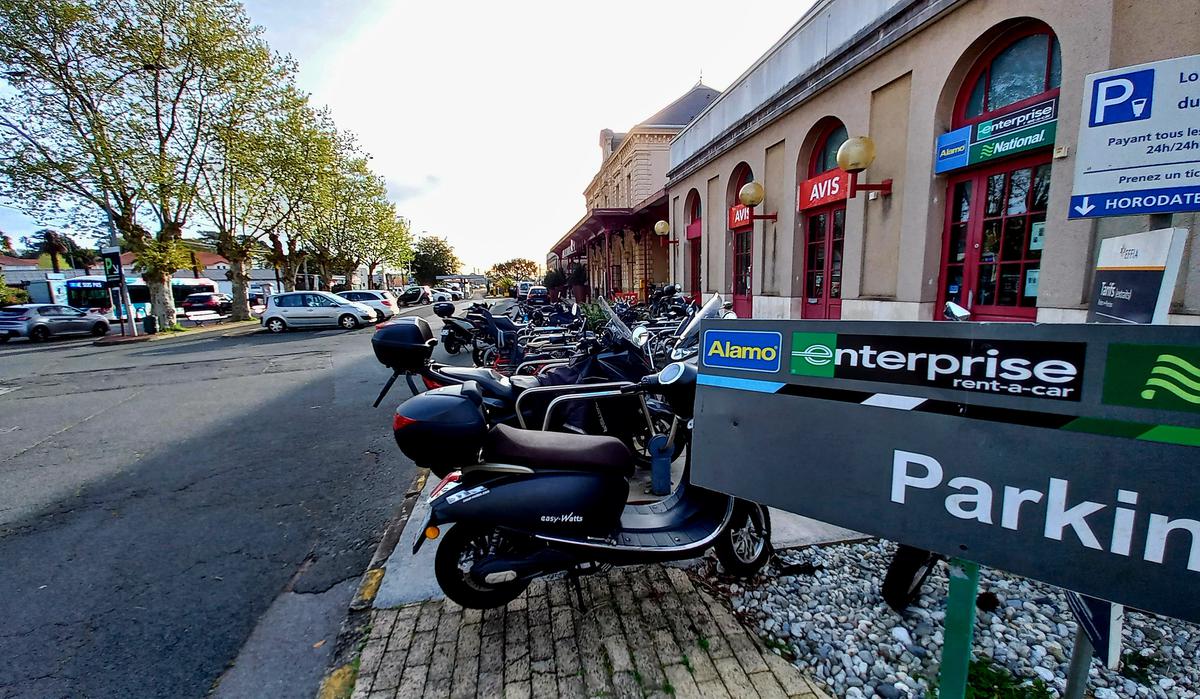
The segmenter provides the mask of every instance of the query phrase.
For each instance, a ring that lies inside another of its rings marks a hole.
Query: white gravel
[[[785,551],[758,578],[747,582],[709,576],[708,582],[726,593],[733,607],[772,647],[790,649],[796,666],[825,685],[838,697],[891,699],[925,696],[936,671],[942,643],[947,580],[943,563],[927,581],[918,602],[901,617],[883,602],[878,590],[895,545],[884,541],[868,541]],[[1063,691],[1075,632],[1075,620],[1058,588],[984,568],[979,591],[992,591],[1001,602],[994,614],[976,609],[975,656],[991,658],[1021,678],[1041,678],[1055,697]],[[1125,652],[1138,652],[1153,662],[1148,686],[1092,663],[1089,688],[1095,699],[1122,697],[1188,698],[1200,697],[1200,625],[1128,611],[1124,628]],[[781,574],[795,564],[817,569]]]

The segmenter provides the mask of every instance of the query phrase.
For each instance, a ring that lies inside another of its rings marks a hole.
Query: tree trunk
[[[325,264],[321,264],[319,268],[321,278],[325,287],[324,291],[331,291],[333,284],[333,276],[331,268]]]
[[[376,289],[375,278],[375,272],[377,265],[373,264],[369,264],[367,268],[367,289]]]
[[[226,274],[232,285],[232,302],[231,319],[235,321],[248,320],[252,317],[248,297],[248,283],[250,279],[248,272],[249,266],[248,259],[230,259],[230,267]]]
[[[145,274],[142,278],[146,281],[149,290],[152,309],[152,313],[157,317],[160,329],[172,327],[177,323],[176,309],[170,286],[170,275],[153,275]]]
[[[55,273],[60,273],[61,271],[59,259],[57,253],[53,251],[49,253],[52,266],[52,271]]]

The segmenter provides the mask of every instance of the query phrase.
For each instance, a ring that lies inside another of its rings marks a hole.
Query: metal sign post
[[[137,333],[132,304],[120,261],[120,248],[116,246],[101,248],[101,256],[105,270],[106,282],[110,289],[118,287],[121,303],[125,310],[125,316],[128,320],[131,336],[137,337]],[[121,327],[124,333],[124,321]]]

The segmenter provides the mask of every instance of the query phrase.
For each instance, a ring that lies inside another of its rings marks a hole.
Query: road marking
[[[2,395],[18,390],[19,387],[8,387],[0,386],[0,395]]]

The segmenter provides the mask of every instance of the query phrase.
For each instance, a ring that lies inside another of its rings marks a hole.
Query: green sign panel
[[[792,338],[792,348],[790,369],[792,374],[810,376],[833,378],[835,369],[835,357],[837,338],[836,333],[817,333],[795,332]]]
[[[1111,344],[1108,348],[1102,401],[1106,404],[1179,411],[1200,412],[1200,347],[1187,346],[1125,344]]]
[[[1012,134],[984,142],[971,145],[967,164],[974,164],[1053,144],[1055,139],[1056,131],[1056,121],[1051,123],[1031,127],[1014,132]]]

